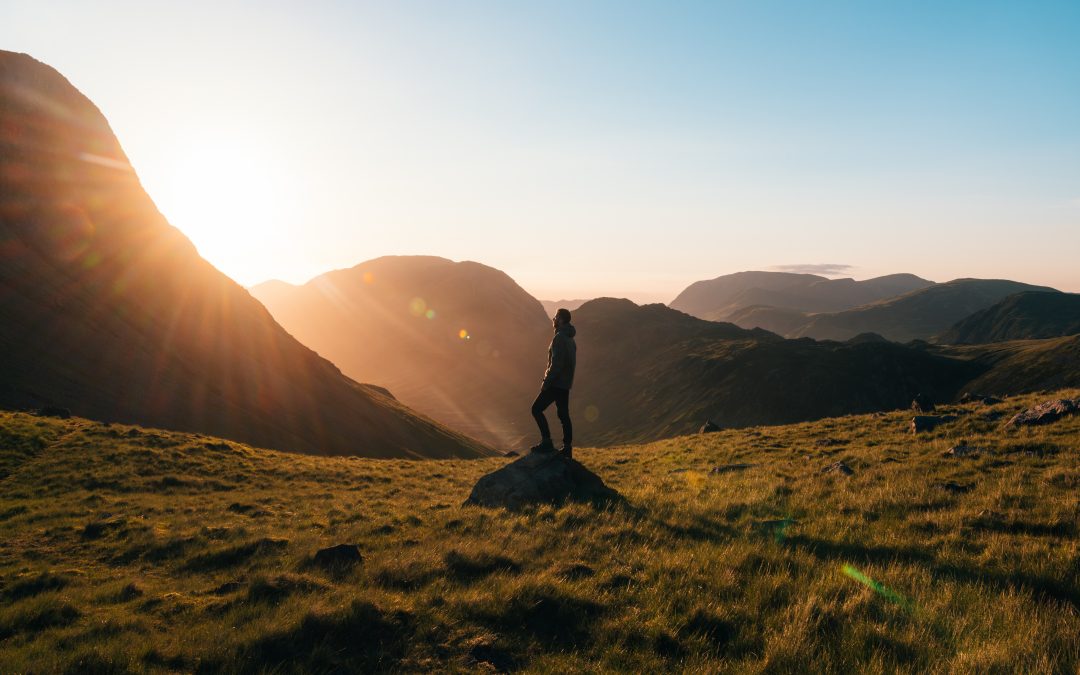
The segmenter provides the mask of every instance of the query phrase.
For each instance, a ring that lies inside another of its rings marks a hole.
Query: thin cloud
[[[836,264],[822,263],[820,264],[794,264],[773,266],[771,269],[775,271],[805,274],[815,274],[825,276],[839,276],[848,275],[856,267],[846,264]]]

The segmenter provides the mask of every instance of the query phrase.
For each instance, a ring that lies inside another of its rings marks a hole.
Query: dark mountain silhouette
[[[66,407],[77,415],[207,433],[266,447],[321,454],[353,454],[384,457],[465,457],[486,454],[484,446],[418,415],[377,388],[356,383],[287,334],[245,290],[200,258],[192,244],[163,218],[142,187],[103,115],[59,73],[23,54],[0,52],[0,404],[11,407],[53,405]]]
[[[918,339],[926,340],[941,333],[958,321],[1015,293],[1030,291],[1057,293],[1055,289],[1006,280],[959,279],[935,285],[894,298],[843,312],[813,315],[801,328],[786,334],[790,337],[811,337],[816,339],[845,340],[865,332],[874,332],[890,340],[902,342]]]
[[[935,400],[949,400],[984,367],[974,362],[954,360],[922,350],[872,339],[858,340],[851,344],[821,343],[810,340],[787,340],[763,330],[746,330],[731,324],[702,320],[658,304],[639,306],[630,301],[606,298],[589,301],[573,314],[577,328],[578,366],[571,402],[576,434],[583,445],[637,442],[693,432],[709,419],[725,427],[784,423],[845,414],[907,407],[920,391]]]
[[[388,387],[403,402],[444,423],[480,439],[504,447],[519,447],[536,433],[528,407],[539,388],[552,326],[541,304],[501,271],[475,262],[456,262],[426,255],[381,258],[322,275],[299,287],[275,281],[252,288],[252,294],[263,302],[277,320],[298,339],[338,365],[348,375]]]
[[[572,312],[589,300],[585,299],[574,299],[570,300],[564,299],[555,301],[541,300],[540,301],[548,317],[552,317],[559,308],[566,308]]]
[[[733,313],[755,306],[808,313],[841,311],[927,287],[934,283],[910,274],[896,274],[860,281],[848,278],[832,279],[816,275],[779,272],[747,271],[723,276],[711,280],[695,282],[679,294],[669,305],[673,308],[703,319],[731,321]]]
[[[946,344],[974,344],[1066,336],[1080,333],[1080,295],[1064,293],[1027,292],[1009,296],[994,305],[979,311],[958,322],[938,337],[937,341]]]

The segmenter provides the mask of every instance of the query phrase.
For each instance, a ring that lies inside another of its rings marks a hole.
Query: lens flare
[[[594,422],[598,420],[600,415],[599,408],[595,405],[589,404],[591,405],[586,406],[584,413],[585,419],[589,422]]]
[[[458,335],[460,339],[466,340],[470,339],[470,335],[466,329],[462,328],[461,330],[460,328]]]
[[[374,283],[375,276],[372,272],[368,271],[363,273],[362,278],[365,284],[370,284]]]
[[[422,298],[416,297],[411,300],[409,306],[410,312],[417,317],[424,316],[426,312],[427,308],[426,302]]]
[[[842,565],[842,573],[856,581],[866,586],[879,595],[909,611],[912,609],[912,605],[905,597],[874,580],[861,572],[849,564]]]
[[[432,309],[428,309],[425,314],[426,318],[430,320],[434,320],[436,316],[436,312]]]

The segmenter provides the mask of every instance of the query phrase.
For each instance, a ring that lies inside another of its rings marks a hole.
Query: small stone
[[[353,544],[339,544],[334,546],[317,551],[314,557],[315,564],[321,567],[329,569],[334,568],[338,569],[352,567],[362,562],[362,556],[358,547]]]
[[[943,456],[959,458],[970,457],[977,457],[981,451],[981,449],[973,446],[967,446],[962,440],[960,444],[956,445],[943,453]]]
[[[824,473],[840,473],[849,476],[854,474],[854,471],[841,460],[830,465],[821,471]]]

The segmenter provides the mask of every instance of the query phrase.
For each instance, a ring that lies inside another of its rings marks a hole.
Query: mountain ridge
[[[1023,292],[1007,297],[991,306],[978,311],[961,320],[937,337],[936,341],[946,344],[973,344],[1059,337],[1080,333],[1080,295],[1067,293]]]
[[[485,446],[418,415],[376,388],[345,378],[337,368],[288,335],[247,291],[199,256],[191,242],[165,220],[143,188],[102,112],[57,71],[25,54],[0,52],[0,247],[5,257],[0,276],[0,402],[8,407],[63,406],[82,416],[209,433],[263,446],[301,452],[379,456],[479,456],[490,452]]]

